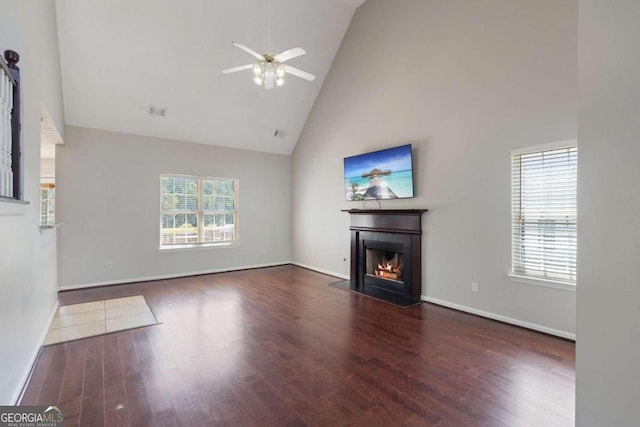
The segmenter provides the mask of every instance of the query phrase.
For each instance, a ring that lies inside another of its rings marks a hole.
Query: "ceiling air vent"
[[[148,114],[152,116],[163,117],[165,117],[167,112],[167,108],[166,107],[162,107],[150,105],[148,107]]]

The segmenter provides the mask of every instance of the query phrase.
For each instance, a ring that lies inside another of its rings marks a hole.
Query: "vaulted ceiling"
[[[337,51],[355,10],[365,0],[56,0],[65,116],[65,124],[207,144],[276,153],[290,154],[294,147]],[[283,87],[267,90],[253,83],[251,70],[223,76],[222,69],[254,62],[254,58],[232,45],[232,41],[241,43],[261,53],[277,53],[300,45],[308,53],[287,63],[318,76],[311,82],[288,75]],[[148,114],[149,105],[167,108],[164,118]]]

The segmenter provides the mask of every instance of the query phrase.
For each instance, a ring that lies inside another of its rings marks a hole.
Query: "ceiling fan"
[[[245,51],[255,57],[260,62],[252,64],[248,64],[223,70],[222,73],[227,74],[252,69],[254,77],[254,81],[257,85],[264,86],[265,89],[271,89],[275,87],[284,84],[284,76],[288,73],[312,82],[315,78],[315,75],[283,63],[286,61],[305,54],[305,50],[300,47],[296,47],[285,51],[275,55],[271,54],[260,54],[253,50],[239,43],[232,42],[233,45]]]

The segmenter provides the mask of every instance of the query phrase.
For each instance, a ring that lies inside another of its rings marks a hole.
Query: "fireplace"
[[[349,281],[339,282],[333,285],[407,307],[420,302],[421,290],[421,216],[426,210],[354,210],[347,211],[351,216],[351,272]]]

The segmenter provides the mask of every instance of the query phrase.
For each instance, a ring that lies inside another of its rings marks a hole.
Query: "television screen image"
[[[407,198],[413,197],[412,153],[410,144],[401,146],[344,158],[345,193],[347,201],[376,200]]]

